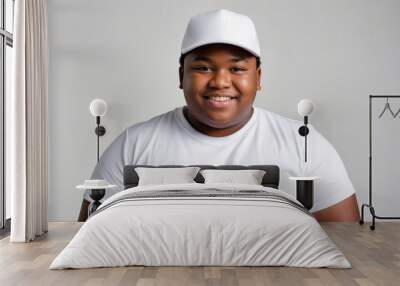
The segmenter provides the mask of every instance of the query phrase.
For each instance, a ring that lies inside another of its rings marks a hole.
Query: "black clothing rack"
[[[385,217],[376,215],[375,210],[372,203],[372,100],[375,98],[381,99],[382,98],[388,99],[391,98],[400,98],[400,95],[369,95],[369,203],[367,204],[362,204],[361,211],[361,218],[359,223],[362,225],[364,222],[364,207],[368,207],[372,216],[372,224],[370,227],[371,231],[375,229],[375,219],[400,219],[400,217]]]

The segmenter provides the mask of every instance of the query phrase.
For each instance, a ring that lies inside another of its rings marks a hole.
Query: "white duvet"
[[[50,269],[103,267],[135,265],[156,266],[281,266],[351,268],[350,264],[313,217],[293,206],[276,200],[265,200],[261,198],[231,197],[199,197],[147,198],[128,200],[120,200],[138,192],[154,191],[183,190],[205,192],[209,189],[220,191],[261,190],[279,195],[298,203],[293,197],[279,190],[255,185],[221,184],[194,184],[187,184],[140,186],[118,193],[106,200],[99,208],[98,212],[92,216],[82,226],[76,235],[50,265]]]

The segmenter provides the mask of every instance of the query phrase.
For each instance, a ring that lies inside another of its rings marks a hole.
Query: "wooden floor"
[[[0,286],[35,285],[66,285],[70,286],[81,285],[165,285],[169,286],[190,285],[253,285],[257,286],[266,285],[374,285],[400,285],[400,222],[379,222],[375,231],[370,231],[367,225],[360,226],[354,223],[327,223],[323,224],[324,229],[344,253],[354,267],[348,270],[334,269],[315,269],[280,267],[128,267],[75,270],[48,270],[49,264],[73,236],[80,227],[81,223],[49,223],[49,234],[31,243],[9,243],[8,237],[0,241]]]

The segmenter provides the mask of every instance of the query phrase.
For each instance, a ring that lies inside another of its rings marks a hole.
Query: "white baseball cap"
[[[181,49],[181,54],[184,54],[198,47],[209,44],[220,43],[235,45],[244,49],[256,56],[260,57],[260,48],[255,26],[252,20],[247,16],[223,9],[219,9],[194,16],[190,19],[183,38]]]

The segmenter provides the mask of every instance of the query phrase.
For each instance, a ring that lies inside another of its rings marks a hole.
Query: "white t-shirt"
[[[115,193],[123,190],[123,169],[125,165],[136,165],[140,164],[155,165],[173,164],[180,165],[194,165],[198,164],[217,165],[240,165],[271,164],[280,166],[280,181],[279,188],[295,196],[295,181],[288,180],[290,176],[317,176],[322,178],[314,182],[314,206],[311,211],[321,210],[339,202],[353,194],[354,188],[347,174],[344,164],[334,148],[312,125],[308,125],[310,132],[307,138],[308,150],[307,164],[304,160],[304,137],[299,135],[298,128],[303,125],[301,121],[292,120],[258,107],[254,107],[254,111],[251,118],[241,129],[230,135],[223,137],[213,137],[200,133],[191,126],[184,116],[182,106],[146,121],[135,124],[127,129],[114,140],[103,153],[92,174],[92,178],[103,179],[119,187],[112,189],[107,189],[104,199]],[[91,201],[86,190],[85,199]]]

